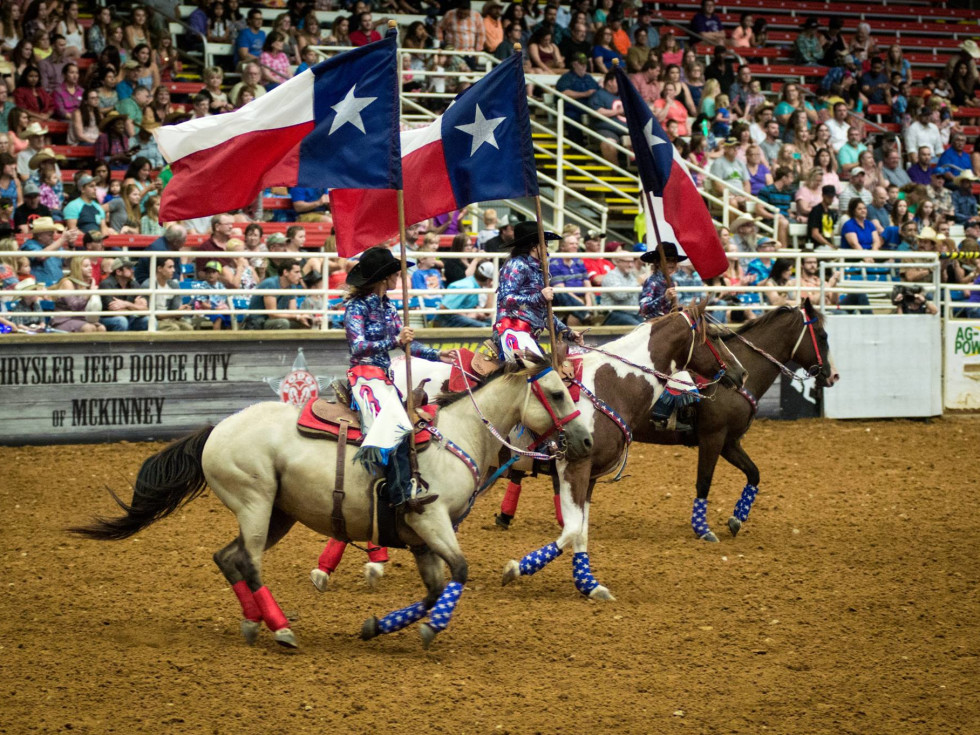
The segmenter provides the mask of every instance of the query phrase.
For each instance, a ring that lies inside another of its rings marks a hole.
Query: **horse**
[[[708,387],[696,410],[696,440],[699,451],[697,484],[691,522],[696,537],[704,541],[717,543],[718,539],[707,524],[707,499],[718,457],[722,456],[746,474],[747,483],[728,523],[733,538],[747,519],[758,490],[760,473],[740,444],[755,415],[758,399],[772,384],[785,362],[794,361],[815,376],[818,386],[831,387],[840,378],[832,360],[822,314],[806,299],[800,308],[780,307],[749,323],[737,335],[729,330],[722,340],[749,375],[743,386],[716,384]],[[558,486],[565,529],[556,544],[559,550],[570,541],[575,547],[577,556],[587,542],[588,510],[568,516],[569,499],[578,505],[582,496],[589,502],[597,478],[610,473],[616,468],[625,436],[624,431],[601,415],[593,427],[595,444],[591,457],[585,460],[556,463],[552,479]],[[690,444],[689,435],[657,428],[642,412],[634,412],[628,423],[635,441],[660,444]],[[579,560],[573,568],[576,586],[580,592],[599,599],[613,599],[606,588],[595,581],[588,568]],[[594,392],[601,399],[609,401],[628,390],[626,379],[606,371],[596,375]],[[504,585],[538,570],[533,562],[540,550],[521,559],[508,561],[503,578]],[[609,353],[616,353],[615,342],[607,346]]]
[[[504,576],[504,585],[517,576],[533,574],[561,554],[569,542],[575,545],[574,563],[576,584],[586,595],[596,598],[611,599],[609,591],[592,578],[587,547],[589,502],[595,479],[624,465],[629,441],[629,426],[645,426],[651,422],[651,409],[663,391],[667,377],[679,370],[687,369],[741,386],[746,373],[714,329],[706,326],[703,315],[704,304],[645,322],[626,335],[584,355],[582,359],[582,376],[577,380],[581,394],[577,405],[593,430],[594,444],[590,455],[562,468],[564,476],[560,492],[560,512],[564,520],[564,532],[557,541],[527,555],[519,562],[510,562]],[[438,381],[444,377],[447,367],[427,363],[428,377]],[[396,384],[400,377],[396,369]]]
[[[301,409],[284,403],[263,401],[174,443],[142,463],[129,506],[112,494],[126,514],[112,519],[100,518],[71,532],[106,541],[126,538],[170,514],[209,488],[237,517],[240,535],[212,557],[239,599],[244,617],[240,629],[247,643],[254,643],[263,620],[280,646],[297,648],[296,638],[283,612],[261,579],[262,552],[279,542],[297,521],[323,535],[338,536],[333,518],[338,444],[301,435],[296,428]],[[360,634],[365,639],[399,630],[430,615],[418,628],[425,648],[447,627],[467,579],[467,563],[454,531],[476,498],[481,478],[498,455],[500,434],[506,435],[519,423],[538,434],[547,435],[558,431],[564,451],[571,457],[585,457],[591,449],[591,436],[560,377],[543,358],[527,355],[472,393],[472,401],[457,401],[440,408],[434,422],[427,426],[434,440],[417,456],[421,477],[429,483],[430,494],[421,512],[399,513],[392,522],[399,541],[411,549],[427,593],[423,600],[385,616],[367,618]],[[348,541],[377,541],[375,510],[378,479],[352,458],[348,450],[344,470],[342,514]],[[449,566],[452,581],[445,583],[443,561]]]

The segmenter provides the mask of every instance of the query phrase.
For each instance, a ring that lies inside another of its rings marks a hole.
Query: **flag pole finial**
[[[620,62],[619,58],[615,57],[612,59],[612,63],[614,67],[618,67]]]
[[[387,22],[387,26],[389,30],[395,29],[398,25],[397,21],[393,19],[389,19]]]
[[[513,45],[513,47],[515,52],[521,52],[522,48],[522,46],[519,42]]]

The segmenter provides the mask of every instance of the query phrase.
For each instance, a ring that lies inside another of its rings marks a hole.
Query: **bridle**
[[[697,331],[701,324],[704,317],[700,316],[696,319],[690,315],[685,310],[680,312],[688,323],[692,334],[692,339],[687,359],[681,369],[686,369],[692,358],[695,345],[697,338]],[[728,371],[728,366],[715,346],[712,344],[710,339],[705,338],[702,343],[707,347],[714,357],[719,367],[719,371],[712,377],[712,382],[718,381],[725,377]]]
[[[806,333],[809,332],[816,359],[816,369],[811,368],[808,372],[808,377],[814,377],[820,374],[824,368],[824,361],[819,346],[814,325],[818,319],[815,314],[810,318],[807,317],[805,310],[800,306],[800,310],[803,315],[803,327],[799,336],[790,355],[790,360],[794,360],[797,351]]]

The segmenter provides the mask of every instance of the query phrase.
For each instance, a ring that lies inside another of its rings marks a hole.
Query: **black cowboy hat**
[[[538,234],[538,225],[536,221],[528,221],[518,222],[514,227],[515,240],[508,247],[512,251],[519,249],[529,250],[537,246],[539,241]],[[544,236],[545,241],[558,241],[563,240],[561,236],[553,232],[545,231]]]
[[[660,246],[663,250],[665,260],[673,260],[679,263],[689,259],[685,256],[680,255],[676,244],[669,242],[662,242]],[[649,263],[660,263],[659,248],[646,252],[640,257],[641,261]]]
[[[357,288],[379,282],[390,275],[400,270],[400,263],[387,248],[378,246],[366,250],[348,274],[346,280],[347,284]]]

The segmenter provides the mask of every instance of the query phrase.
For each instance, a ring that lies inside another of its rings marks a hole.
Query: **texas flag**
[[[249,206],[267,186],[394,188],[401,187],[401,163],[398,132],[399,112],[397,54],[397,39],[393,33],[382,40],[333,57],[306,70],[235,112],[192,120],[176,126],[164,126],[154,131],[160,150],[171,165],[174,176],[163,192],[160,216],[163,222],[211,215]]]
[[[404,180],[405,221],[410,224],[458,209],[470,203],[507,198],[534,196],[538,193],[524,75],[520,53],[503,62],[455,99],[447,111],[425,128],[401,132],[402,167]],[[330,197],[339,255],[349,257],[397,235],[399,229],[396,191],[364,190],[364,187],[331,190]]]
[[[701,277],[706,279],[721,275],[728,267],[725,253],[707,208],[683,160],[621,67],[616,66],[619,94],[626,117],[642,188],[649,193],[652,204],[651,217],[655,218],[661,239],[676,243],[687,256]]]

